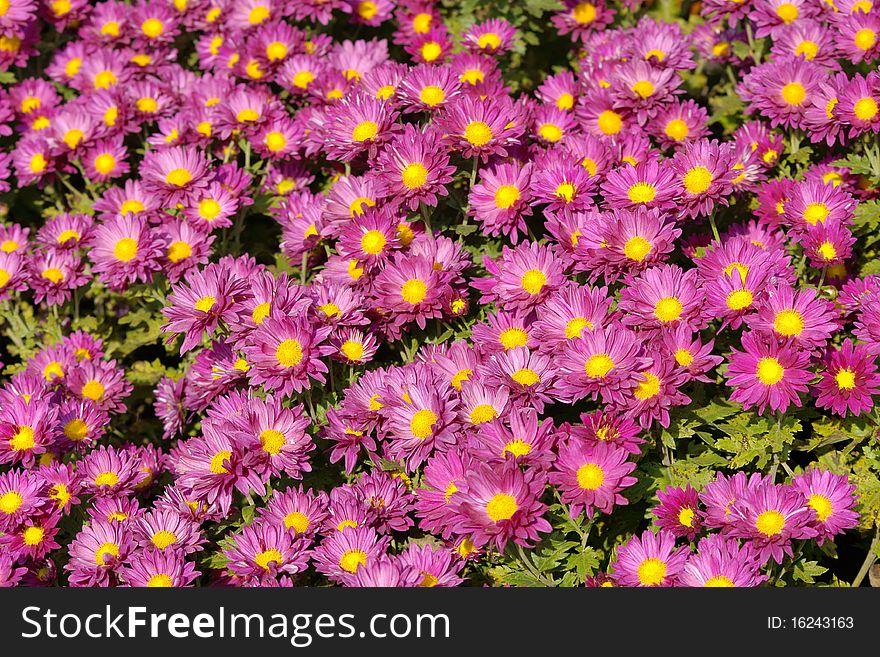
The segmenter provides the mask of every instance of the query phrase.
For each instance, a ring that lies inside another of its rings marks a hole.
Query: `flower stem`
[[[864,561],[858,573],[851,586],[854,588],[859,587],[873,565],[877,558],[876,553],[877,544],[880,543],[880,525],[878,525],[875,530],[875,535]]]
[[[714,212],[709,215],[710,224],[715,241],[719,243],[721,242],[720,237],[715,220]]]

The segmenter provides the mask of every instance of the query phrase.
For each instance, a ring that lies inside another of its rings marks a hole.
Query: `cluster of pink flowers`
[[[532,548],[552,531],[551,504],[584,524],[628,504],[639,465],[679,407],[693,406],[694,390],[716,386],[745,411],[780,414],[807,403],[841,417],[869,416],[880,391],[880,276],[857,277],[856,207],[878,193],[836,159],[880,131],[880,46],[879,9],[841,0],[706,0],[701,24],[689,32],[645,15],[626,21],[608,2],[567,2],[549,20],[575,43],[574,69],[546,76],[532,93],[514,94],[503,76],[509,53],[523,45],[513,24],[493,17],[452,35],[431,0],[205,0],[145,2],[0,0],[0,69],[15,71],[16,81],[0,92],[0,192],[33,186],[45,197],[46,221],[33,232],[24,220],[0,225],[0,301],[63,313],[82,299],[118,299],[147,290],[162,298],[162,338],[179,347],[180,365],[151,391],[163,441],[142,441],[125,401],[134,388],[99,338],[78,330],[24,358],[0,390],[0,585],[65,582],[75,586],[289,585],[326,580],[350,587],[459,585],[514,544]],[[767,564],[794,557],[792,540],[824,542],[858,525],[855,489],[843,475],[809,464],[781,484],[771,475],[722,472],[699,491],[689,485],[658,491],[652,529],[629,539],[589,585],[755,586],[767,580]],[[747,119],[723,136],[704,103],[684,96],[697,65],[738,71]],[[821,157],[796,177],[777,174],[793,131],[804,130]],[[279,236],[268,260],[240,250],[255,226]],[[21,68],[41,58],[35,46],[53,29],[64,37],[36,78]],[[334,41],[322,28],[332,21],[355,24],[370,38]],[[735,54],[753,38],[769,38],[768,58]],[[58,541],[63,517],[80,519],[65,548]],[[69,559],[58,574],[54,554],[66,549]]]

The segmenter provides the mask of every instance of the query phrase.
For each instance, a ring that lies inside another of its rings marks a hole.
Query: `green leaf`
[[[793,568],[793,577],[795,581],[800,581],[806,584],[811,584],[815,583],[815,579],[825,573],[828,569],[819,565],[817,561],[799,561],[794,563]]]

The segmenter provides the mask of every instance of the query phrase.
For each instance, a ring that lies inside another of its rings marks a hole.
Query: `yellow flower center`
[[[360,550],[349,550],[342,555],[339,562],[340,567],[344,570],[351,573],[356,572],[359,566],[366,566],[367,554]]]
[[[826,261],[830,261],[836,259],[838,254],[837,250],[831,242],[826,240],[819,246],[818,250],[818,254]]]
[[[744,281],[749,271],[749,267],[739,262],[733,262],[726,266],[724,269],[725,274],[729,277],[732,277],[733,270],[736,270],[739,274],[741,279]]]
[[[487,514],[492,521],[497,523],[503,520],[508,520],[517,512],[518,508],[516,500],[512,495],[504,493],[496,493],[489,501],[486,506],[486,510]]]
[[[854,40],[855,45],[860,49],[866,51],[873,47],[877,39],[877,35],[874,30],[867,28],[862,28],[855,33]]]
[[[567,322],[565,328],[565,338],[570,340],[581,336],[584,328],[591,330],[593,329],[593,324],[583,317],[575,317]]]
[[[199,311],[207,313],[212,309],[216,302],[216,298],[211,295],[207,295],[202,297],[194,304],[194,308]]]
[[[732,310],[737,311],[750,307],[753,302],[753,295],[751,291],[746,289],[742,289],[738,290],[734,290],[727,295],[726,302],[727,307]]]
[[[652,245],[648,240],[640,236],[635,236],[628,239],[624,246],[624,254],[628,259],[636,261],[643,261],[651,251]]]
[[[597,490],[603,485],[605,477],[604,470],[598,464],[592,463],[584,463],[577,471],[576,476],[579,487],[585,490]]]
[[[682,119],[673,119],[667,123],[664,129],[665,134],[670,138],[676,141],[680,141],[686,138],[690,132],[688,126]]]
[[[815,510],[819,521],[824,522],[830,517],[834,510],[830,499],[826,496],[819,494],[812,494],[808,499],[808,506]]]
[[[83,387],[81,392],[84,397],[91,399],[94,401],[99,401],[104,397],[105,391],[105,386],[100,382],[96,380],[89,380]]]
[[[362,235],[361,242],[361,249],[366,253],[372,255],[376,255],[382,252],[387,242],[386,238],[382,232],[377,230],[369,230]]]
[[[438,419],[437,415],[432,411],[428,409],[422,409],[413,414],[410,424],[410,429],[414,436],[420,439],[425,439],[433,433],[433,427]]]
[[[415,162],[407,165],[402,172],[402,181],[405,186],[410,189],[420,188],[427,182],[428,170],[422,163]]]
[[[293,528],[297,534],[302,534],[308,530],[310,522],[307,516],[303,513],[294,511],[286,515],[284,519],[284,524],[287,529]]]
[[[102,153],[95,158],[94,163],[94,167],[100,174],[105,175],[112,173],[116,166],[116,160],[114,156],[108,153]]]
[[[656,304],[654,310],[655,317],[661,322],[666,323],[674,321],[679,319],[683,310],[683,306],[681,302],[678,298],[673,296],[660,299]]]
[[[654,85],[649,81],[644,79],[638,81],[631,87],[632,91],[642,98],[645,99],[649,97],[654,93],[655,89]]]
[[[576,195],[576,188],[574,184],[570,182],[563,182],[556,188],[555,193],[556,197],[563,199],[567,203],[571,203]]]
[[[788,3],[781,3],[776,9],[777,16],[782,19],[784,23],[789,24],[799,17],[799,10],[795,5]]]
[[[48,280],[54,284],[57,284],[63,281],[65,277],[63,272],[59,268],[51,268],[51,267],[44,270],[41,274],[42,278],[44,278]]]
[[[470,412],[470,419],[471,423],[476,425],[485,423],[490,421],[497,417],[497,413],[494,407],[488,404],[479,404]]]
[[[540,376],[534,371],[528,368],[522,368],[510,375],[513,380],[521,385],[528,387],[540,382]]]
[[[154,533],[151,538],[152,543],[159,549],[163,550],[171,545],[177,543],[178,539],[176,535],[171,531],[167,530],[161,530]]]
[[[338,305],[332,303],[328,303],[322,305],[317,308],[322,312],[328,317],[332,317],[338,315],[341,311]]]
[[[801,83],[795,82],[791,82],[782,87],[781,93],[782,97],[787,104],[794,106],[800,106],[806,98],[806,89]]]
[[[572,11],[572,15],[574,19],[579,25],[586,25],[591,23],[596,19],[597,11],[596,6],[589,2],[580,2],[575,5]]]
[[[421,52],[423,59],[427,62],[431,62],[437,59],[442,53],[442,47],[439,43],[432,41],[426,41],[421,48]]]
[[[764,357],[759,359],[756,371],[756,377],[763,385],[774,385],[780,382],[784,378],[785,369],[776,358],[770,357]]]
[[[520,190],[514,185],[502,185],[495,191],[494,199],[495,205],[500,209],[507,209],[513,206],[520,198]]]
[[[649,558],[642,561],[637,570],[637,576],[640,583],[644,586],[657,586],[662,584],[666,576],[667,570],[667,566],[665,562],[656,558]]]
[[[830,209],[825,203],[810,203],[806,208],[804,212],[804,220],[811,225],[815,225],[817,223],[824,223],[824,220],[830,215]]]
[[[521,285],[524,290],[533,296],[538,294],[543,288],[547,281],[547,278],[543,271],[536,269],[530,269],[524,273],[521,279]]]
[[[689,507],[683,507],[679,512],[678,516],[678,520],[681,525],[688,528],[692,527],[695,515],[694,510]]]
[[[507,454],[510,454],[517,458],[528,455],[531,451],[533,445],[521,439],[516,439],[511,441],[510,441],[505,445],[501,455],[502,457],[506,457]]]
[[[539,127],[538,132],[541,138],[550,142],[556,142],[562,139],[564,135],[563,130],[555,124],[551,123],[544,123]]]
[[[789,309],[778,312],[775,317],[773,325],[776,332],[785,337],[799,336],[804,329],[804,317],[797,310]]]
[[[611,110],[605,110],[599,114],[597,124],[600,131],[606,135],[612,136],[618,134],[622,128],[622,116],[616,112]]]
[[[512,327],[501,331],[499,337],[499,341],[506,350],[516,347],[523,347],[527,345],[528,341],[528,334],[524,329]]]
[[[265,22],[270,16],[270,8],[264,5],[257,5],[252,8],[248,16],[248,21],[251,25],[255,25]]]
[[[273,41],[266,46],[266,56],[269,61],[277,61],[282,59],[287,56],[288,49],[286,45],[279,41]]]
[[[499,35],[489,32],[491,33],[486,33],[480,36],[478,40],[478,47],[481,49],[497,50],[500,46],[502,41]]]
[[[584,371],[587,376],[593,378],[604,378],[615,367],[615,363],[608,354],[593,354],[585,363]]]
[[[795,53],[796,56],[802,56],[807,60],[813,60],[817,55],[819,51],[819,46],[814,41],[808,40],[803,40],[796,46]]]
[[[14,490],[11,490],[0,496],[0,512],[10,515],[19,509],[23,502],[23,496]]]
[[[125,262],[130,261],[136,257],[138,250],[138,243],[135,239],[129,238],[122,238],[114,245],[114,256],[118,261]]]
[[[178,187],[182,187],[191,181],[193,177],[190,171],[184,168],[176,168],[167,173],[165,180],[169,184]]]
[[[302,347],[299,341],[293,338],[289,338],[281,342],[276,349],[276,358],[279,364],[283,367],[293,367],[299,364],[303,358],[303,354]]]
[[[695,166],[688,170],[684,176],[683,183],[686,190],[692,194],[701,194],[707,191],[713,180],[711,173],[705,166]]]
[[[172,263],[176,263],[188,258],[192,255],[192,248],[187,242],[181,241],[175,241],[170,244],[167,250],[167,257]]]
[[[285,435],[280,431],[273,429],[266,429],[261,432],[259,437],[262,448],[266,453],[274,455],[278,454],[287,443]]]
[[[278,152],[284,149],[287,145],[287,141],[285,137],[281,132],[275,131],[270,131],[265,135],[264,142],[265,146],[272,152]]]
[[[460,391],[462,386],[462,382],[469,380],[469,378],[474,372],[470,369],[461,369],[452,377],[451,382],[452,387]]]
[[[154,588],[154,587],[163,588],[168,588],[173,587],[173,579],[167,574],[159,573],[151,576],[147,583],[147,587]]]
[[[654,185],[646,182],[637,182],[628,188],[628,196],[631,202],[641,204],[645,204],[651,202],[656,196],[656,189]]]
[[[100,545],[94,554],[96,566],[105,566],[105,557],[109,556],[114,558],[119,557],[120,552],[118,544],[111,542],[105,542]]]
[[[283,556],[280,551],[274,548],[270,548],[255,555],[254,560],[255,564],[267,571],[271,570],[269,565],[273,563],[277,565],[281,563],[283,559]]]
[[[555,103],[558,109],[563,110],[569,110],[573,108],[574,104],[574,96],[568,92],[560,94]]]
[[[718,575],[710,578],[705,581],[704,587],[733,587],[735,586],[732,580],[727,577],[722,575]]]
[[[104,70],[97,74],[94,79],[94,87],[100,89],[107,89],[117,84],[118,80],[117,76],[111,70]]]
[[[242,123],[252,123],[257,121],[260,117],[260,113],[255,109],[250,108],[246,108],[240,111],[239,111],[236,117],[237,122]]]
[[[95,485],[100,486],[106,485],[111,487],[115,485],[119,482],[119,477],[114,471],[104,471],[96,476],[94,480]]]
[[[401,289],[401,295],[402,299],[412,305],[416,305],[422,302],[426,297],[428,288],[425,282],[420,279],[414,279],[406,280]]]
[[[844,390],[850,390],[855,388],[856,383],[855,372],[852,370],[847,368],[843,368],[839,370],[835,376],[835,381],[839,389]]]
[[[29,163],[29,167],[32,173],[38,174],[43,172],[46,168],[48,164],[47,160],[42,153],[38,153],[33,155]]]
[[[129,199],[122,203],[119,209],[119,214],[124,216],[129,213],[133,214],[137,214],[145,210],[145,206],[138,200],[134,199]]]
[[[756,519],[755,526],[758,531],[768,537],[774,536],[780,533],[785,526],[785,517],[779,512],[775,510],[768,510],[759,514]]]
[[[490,127],[487,123],[480,121],[471,121],[465,128],[464,137],[467,142],[473,146],[480,147],[489,142],[493,137],[492,131]]]
[[[854,113],[858,119],[865,121],[869,121],[875,117],[878,113],[878,104],[873,97],[863,97],[854,104]]]
[[[295,87],[302,89],[307,89],[310,83],[314,81],[315,76],[310,70],[304,70],[296,73],[293,77],[292,82]]]
[[[251,316],[255,324],[261,325],[263,321],[271,312],[271,302],[264,302],[257,305],[253,310]]]
[[[65,424],[63,431],[65,436],[69,439],[75,442],[83,440],[88,435],[88,427],[82,419],[78,418],[74,418]]]
[[[363,358],[365,349],[362,343],[351,340],[347,340],[341,345],[340,350],[347,359],[351,361],[358,361]]]
[[[445,99],[445,94],[442,88],[432,85],[428,85],[423,87],[420,93],[420,99],[425,104],[432,107],[441,104]]]
[[[220,203],[214,199],[210,198],[205,198],[199,202],[198,209],[198,213],[201,218],[209,222],[214,220],[222,211],[222,207]]]
[[[645,378],[637,386],[634,391],[634,396],[638,399],[642,401],[652,398],[658,395],[660,391],[660,381],[659,377],[649,372],[645,372],[641,375]]]
[[[228,450],[221,450],[214,455],[211,460],[209,465],[210,471],[214,474],[226,474],[229,472],[224,462],[231,459],[232,453]]]
[[[372,121],[363,121],[356,126],[352,134],[352,140],[359,142],[365,142],[374,138],[378,132],[378,124]]]

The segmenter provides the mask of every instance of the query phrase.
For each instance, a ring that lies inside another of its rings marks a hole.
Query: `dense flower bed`
[[[138,586],[453,585],[721,586],[862,584],[878,550],[880,342],[880,145],[880,9],[875,0],[705,0],[701,3],[402,0],[110,0],[0,0],[0,193],[0,294],[4,369],[0,394],[0,585]]]

